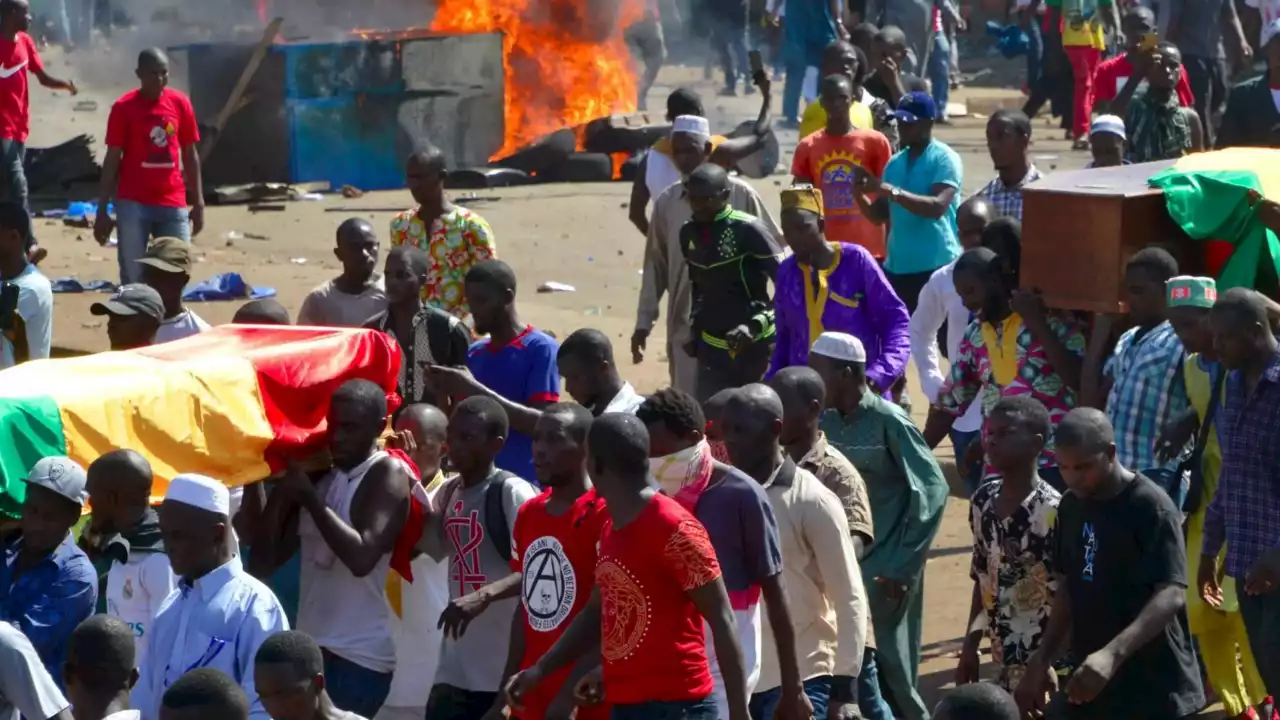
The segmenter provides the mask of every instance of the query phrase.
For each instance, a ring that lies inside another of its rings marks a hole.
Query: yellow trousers
[[[1201,599],[1196,580],[1199,568],[1203,538],[1204,506],[1187,520],[1187,566],[1189,585],[1187,592],[1187,608],[1190,630],[1197,639],[1202,660],[1210,683],[1222,701],[1228,717],[1236,717],[1264,700],[1268,693],[1257,669],[1250,647],[1244,623],[1236,600],[1234,578],[1226,577],[1223,582],[1224,610],[1215,610]]]

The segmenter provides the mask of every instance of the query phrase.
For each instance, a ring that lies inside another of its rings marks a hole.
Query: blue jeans
[[[128,200],[118,200],[115,205],[118,246],[118,259],[121,284],[141,282],[141,268],[136,261],[144,256],[149,239],[159,237],[175,237],[190,242],[189,210],[185,207],[171,207],[146,205]]]
[[[373,717],[383,705],[389,692],[392,679],[392,672],[378,672],[358,665],[324,650],[325,688],[333,702],[337,707],[367,718]]]
[[[24,170],[25,150],[25,143],[10,139],[0,139],[0,199],[18,204],[29,213],[29,200],[28,185]],[[27,248],[29,249],[34,237],[30,223],[27,229]]]
[[[803,688],[813,707],[813,718],[826,718],[828,709],[831,689],[831,676],[821,676],[806,680],[803,684]],[[781,691],[778,687],[753,694],[751,698],[749,707],[752,720],[772,720],[781,700]]]
[[[481,717],[492,708],[498,696],[497,692],[470,691],[447,685],[439,684],[432,687],[425,715],[426,720],[473,720]]]
[[[928,60],[927,74],[932,87],[932,95],[940,117],[946,118],[946,108],[949,97],[950,75],[950,45],[945,32],[934,32],[933,47]]]
[[[876,651],[871,648],[866,648],[860,674],[857,680],[857,688],[859,709],[865,720],[894,720],[894,715],[888,704],[881,694],[876,658]]]
[[[731,2],[728,7],[718,11],[712,25],[712,40],[719,57],[725,78],[726,89],[735,89],[739,78],[743,79],[745,87],[750,87],[751,78],[747,44],[748,38],[747,8],[744,4],[740,10]]]
[[[655,701],[625,705],[614,705],[610,716],[611,720],[717,720],[716,702],[709,697],[701,700],[691,701]]]
[[[983,477],[983,468],[981,463],[968,467],[964,465],[963,459],[969,446],[974,442],[981,442],[981,429],[972,431],[961,431],[952,429],[950,435],[953,447],[957,472],[961,479],[966,499],[971,497],[981,484]]]

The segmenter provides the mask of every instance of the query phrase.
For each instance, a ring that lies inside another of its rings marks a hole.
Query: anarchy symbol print
[[[522,588],[522,595],[530,627],[539,632],[556,631],[570,614],[576,601],[578,588],[574,568],[569,561],[559,540],[552,536],[543,536],[531,543],[524,554]]]

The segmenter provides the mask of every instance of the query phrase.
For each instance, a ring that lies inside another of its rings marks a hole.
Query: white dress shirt
[[[936,338],[939,330],[945,322],[947,327],[948,356],[953,359],[959,357],[959,347],[970,322],[970,313],[953,287],[953,262],[935,271],[920,292],[916,312],[910,317],[909,330],[911,354],[916,364],[923,391],[931,404],[937,402],[938,394],[948,375],[941,370],[940,354]],[[981,402],[973,402],[964,415],[956,419],[952,429],[964,432],[976,431],[982,428],[983,418]]]

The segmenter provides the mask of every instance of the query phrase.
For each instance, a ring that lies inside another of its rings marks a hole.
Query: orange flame
[[[615,113],[634,111],[636,100],[636,71],[621,29],[643,18],[645,0],[613,0],[617,5],[608,11],[601,7],[610,3],[590,0],[440,0],[430,30],[445,33],[503,32],[504,57],[504,143],[491,159],[501,158],[548,133]]]

